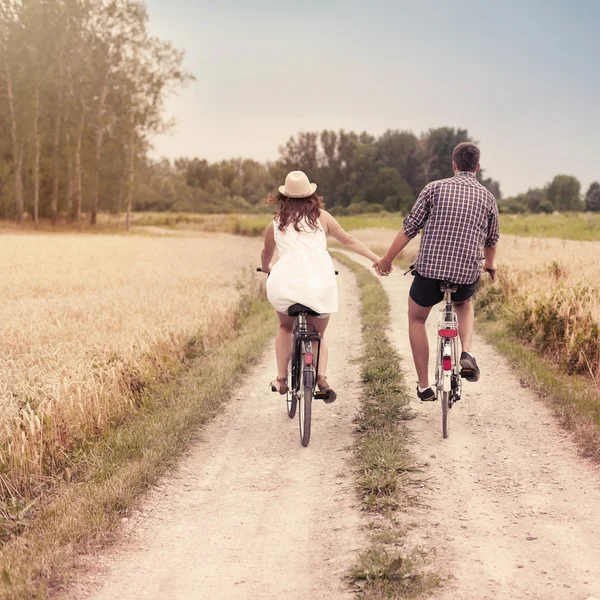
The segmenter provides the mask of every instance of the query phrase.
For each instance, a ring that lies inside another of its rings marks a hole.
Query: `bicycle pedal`
[[[328,392],[324,392],[318,391],[314,393],[314,398],[318,400],[327,400],[329,396],[329,394]]]
[[[462,370],[461,368],[460,374],[461,378],[466,378],[473,377],[475,373],[475,371],[471,369],[467,369],[463,368]]]

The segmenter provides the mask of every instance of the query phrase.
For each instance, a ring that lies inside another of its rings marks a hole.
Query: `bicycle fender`
[[[304,385],[307,387],[314,388],[315,386],[314,374],[314,370],[312,369],[305,369],[304,372]]]

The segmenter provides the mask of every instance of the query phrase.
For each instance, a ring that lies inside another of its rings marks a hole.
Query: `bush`
[[[379,213],[383,211],[384,209],[383,205],[378,203],[371,203],[366,206],[366,212],[371,213]]]
[[[328,210],[334,216],[345,216],[349,213],[348,212],[347,208],[342,206],[335,206]]]
[[[386,211],[391,212],[397,212],[400,210],[401,198],[397,195],[392,195],[394,196],[389,196],[385,199],[384,203],[384,207]]]
[[[537,211],[543,213],[550,214],[555,211],[554,210],[554,205],[548,200],[544,200],[539,203],[539,204],[537,208]]]
[[[361,213],[362,212],[362,208],[360,204],[356,203],[352,204],[350,204],[347,208],[347,214],[350,215],[357,215]]]

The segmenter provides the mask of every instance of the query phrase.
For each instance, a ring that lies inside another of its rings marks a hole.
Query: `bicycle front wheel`
[[[449,412],[450,404],[449,406],[450,396],[450,392],[442,391],[442,419],[443,439],[447,438],[449,434]]]

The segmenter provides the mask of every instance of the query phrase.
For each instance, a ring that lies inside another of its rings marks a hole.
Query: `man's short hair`
[[[452,158],[455,163],[458,170],[461,171],[466,171],[475,172],[480,159],[480,150],[475,144],[468,142],[461,142],[453,150]]]

